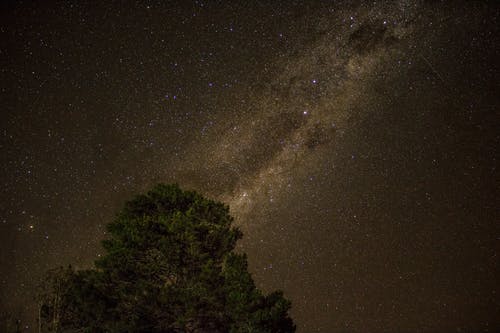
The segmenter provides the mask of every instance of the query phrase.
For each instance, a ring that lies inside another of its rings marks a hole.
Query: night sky
[[[498,155],[499,140],[499,6],[496,2],[426,1],[182,1],[96,1],[90,5],[80,1],[2,1],[0,19],[0,166],[0,309],[21,316],[32,333],[36,307],[31,300],[37,279],[49,268],[70,263],[79,268],[88,267],[101,253],[100,241],[106,237],[105,227],[126,200],[160,182],[173,183],[227,203],[245,235],[238,248],[246,252],[258,287],[266,291],[282,289],[291,301],[298,332],[483,332],[500,330],[500,233]]]

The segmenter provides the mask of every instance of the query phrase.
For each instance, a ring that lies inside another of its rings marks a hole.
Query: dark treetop
[[[262,332],[295,332],[295,327],[288,314],[290,303],[277,291],[265,296],[257,289],[247,269],[246,255],[234,253],[235,244],[242,236],[241,230],[231,226],[233,220],[226,205],[207,199],[195,192],[183,191],[176,185],[158,185],[145,195],[140,195],[128,202],[113,222],[107,226],[111,237],[102,243],[107,253],[96,262],[94,269],[76,271],[71,268],[54,270],[49,273],[39,297],[42,329],[57,332],[163,332]]]

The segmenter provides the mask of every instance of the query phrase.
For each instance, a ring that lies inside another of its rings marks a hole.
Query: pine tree
[[[181,332],[214,333],[223,332],[240,333],[295,332],[295,327],[288,313],[291,304],[279,291],[264,296],[256,287],[248,271],[246,255],[234,253],[235,244],[242,236],[241,231],[232,225],[233,220],[226,205],[206,198],[195,192],[182,190],[176,185],[159,184],[145,195],[140,195],[129,201],[108,228],[110,238],[102,242],[106,254],[96,262],[94,269],[77,271],[70,269],[64,271],[64,283],[58,285],[58,292],[64,291],[64,295],[60,295],[56,310],[50,302],[43,304],[43,320],[49,323],[57,309],[56,332],[82,331],[91,332],[149,332],[167,333]]]

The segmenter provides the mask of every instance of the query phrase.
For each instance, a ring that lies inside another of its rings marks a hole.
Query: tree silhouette
[[[278,291],[265,296],[256,287],[248,271],[246,255],[234,253],[235,244],[242,236],[240,230],[232,226],[233,219],[229,214],[229,208],[221,203],[207,199],[195,192],[181,190],[177,185],[159,184],[145,195],[140,195],[129,201],[108,228],[110,238],[102,242],[106,254],[96,262],[94,269],[74,271],[71,267],[54,272],[40,295],[40,315],[44,330],[55,332],[156,332],[160,333],[189,332],[204,333],[295,332],[295,327],[288,313],[290,302]]]

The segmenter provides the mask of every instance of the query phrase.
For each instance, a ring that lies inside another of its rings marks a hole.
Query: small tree
[[[233,219],[229,214],[229,208],[223,204],[207,199],[195,192],[183,191],[176,185],[159,185],[145,195],[140,195],[129,201],[108,228],[111,237],[102,243],[106,253],[96,264],[95,269],[76,271],[70,269],[61,273],[64,283],[55,285],[65,292],[52,302],[42,302],[42,320],[54,331],[105,332],[157,332],[161,333],[188,332],[206,333],[227,332],[238,333],[295,332],[295,327],[288,313],[290,302],[285,299],[280,291],[265,296],[256,288],[252,278],[248,272],[246,255],[234,253],[235,244],[242,236],[240,230],[232,226]],[[48,325],[52,321],[57,324]]]

